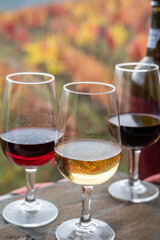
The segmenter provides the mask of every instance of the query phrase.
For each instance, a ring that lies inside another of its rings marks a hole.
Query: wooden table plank
[[[109,184],[119,179],[124,178],[124,174],[117,172],[112,179],[106,183],[99,185],[95,186],[93,191],[92,202],[92,217],[102,220],[106,222],[115,230],[116,234],[115,240],[160,240],[160,195],[157,199],[147,203],[135,204],[117,201],[110,196],[107,190]],[[37,193],[37,197],[48,200],[53,203],[57,206],[59,210],[59,214],[56,220],[50,224],[46,226],[38,228],[28,229],[30,228],[20,228],[15,226],[11,224],[6,223],[1,216],[0,219],[0,240],[18,239],[23,240],[55,240],[55,230],[58,225],[64,221],[72,218],[76,218],[80,216],[81,206],[81,192],[80,188],[81,187],[67,181],[61,182],[62,181],[55,183],[51,186],[45,188],[39,189]],[[19,198],[15,197],[13,198],[0,201],[0,210],[2,213],[2,210],[6,204]]]

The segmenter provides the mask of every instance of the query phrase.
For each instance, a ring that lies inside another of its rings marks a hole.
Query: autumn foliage
[[[2,12],[0,15],[0,43],[2,51],[1,62],[7,62],[12,71],[16,66],[22,70],[33,71],[41,71],[50,72],[57,76],[63,74],[69,75],[70,81],[87,80],[111,82],[114,66],[117,62],[129,60],[138,61],[145,55],[145,50],[150,18],[150,1],[128,1],[122,0],[118,2],[115,0],[102,1],[94,0],[82,0],[80,1],[68,1],[60,4],[56,3],[51,4],[34,8],[26,8],[11,12]]]
[[[70,0],[59,3],[52,3],[41,6],[22,8],[15,11],[6,11],[0,12],[0,77],[0,105],[1,103],[4,90],[5,76],[10,73],[21,71],[35,71],[52,73],[56,78],[56,85],[59,96],[64,83],[72,81],[99,81],[108,83],[112,83],[114,67],[116,63],[130,61],[138,61],[145,55],[147,38],[150,24],[150,19],[151,9],[149,0],[119,0],[75,0],[77,1]],[[12,188],[11,180],[14,173],[9,167],[7,171],[1,171],[1,177],[6,183],[10,182],[10,187]],[[43,172],[44,178],[50,174]]]

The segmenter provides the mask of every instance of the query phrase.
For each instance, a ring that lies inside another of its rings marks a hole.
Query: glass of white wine
[[[108,120],[113,116],[118,116],[118,111],[117,100],[114,86],[99,82],[75,82],[64,85],[62,95],[58,120],[57,132],[62,131],[62,135],[55,147],[55,157],[58,168],[61,174],[72,182],[81,186],[82,194],[82,210],[80,219],[76,218],[62,223],[58,227],[56,231],[56,236],[58,240],[73,239],[80,240],[84,239],[91,240],[111,240],[115,238],[115,232],[108,224],[100,220],[91,219],[91,195],[94,185],[102,184],[112,177],[118,168],[121,157],[121,145],[120,130],[119,126],[113,127]]]

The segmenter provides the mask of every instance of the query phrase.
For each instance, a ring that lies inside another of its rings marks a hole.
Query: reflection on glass
[[[93,185],[104,183],[114,175],[119,165],[121,157],[121,147],[120,130],[118,126],[113,130],[108,120],[112,116],[118,116],[118,110],[115,89],[112,85],[110,85],[98,82],[81,82],[77,83],[69,83],[64,86],[61,100],[57,131],[62,131],[62,137],[55,146],[55,156],[57,165],[59,170],[63,176],[72,182],[81,186],[82,194],[82,210],[80,219],[75,219],[69,220],[63,223],[57,228],[56,233],[57,239],[61,240],[74,239],[86,239],[91,240],[102,239],[109,240],[114,239],[115,235],[114,230],[108,226],[105,222],[91,218],[91,194],[93,189]]]
[[[144,181],[139,181],[138,173],[139,155],[142,149],[156,142],[160,135],[160,97],[159,93],[160,89],[159,72],[158,66],[154,64],[132,63],[125,63],[123,64],[117,64],[115,68],[115,77],[114,82],[117,89],[119,105],[119,111],[120,125],[122,141],[122,145],[129,150],[129,179],[122,180],[114,183],[108,189],[110,194],[117,199],[138,203],[152,200],[158,196],[159,190],[153,185]],[[113,126],[117,126],[117,116],[113,117],[109,120]]]
[[[27,190],[25,200],[21,199],[8,204],[3,211],[3,216],[5,220],[16,225],[26,227],[35,227],[42,226],[52,221],[57,217],[58,211],[57,207],[49,202],[39,199],[36,200],[35,195],[35,190],[34,186],[35,180],[35,174],[38,167],[45,164],[54,158],[54,154],[55,138],[58,138],[56,129],[57,115],[58,110],[54,76],[49,74],[37,73],[15,73],[7,76],[3,103],[3,107],[1,136],[1,146],[4,153],[9,160],[25,169]]]

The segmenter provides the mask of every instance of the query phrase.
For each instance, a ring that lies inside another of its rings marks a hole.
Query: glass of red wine
[[[25,169],[26,177],[26,190],[27,188],[25,199],[21,199],[8,204],[4,209],[2,214],[5,220],[13,224],[24,227],[39,227],[48,224],[56,218],[58,214],[58,210],[55,205],[47,201],[40,199],[36,199],[34,186],[35,182],[35,174],[38,167],[44,165],[54,158],[54,152],[55,138],[58,138],[56,134],[60,134],[56,130],[56,126],[58,107],[54,75],[42,73],[23,72],[8,75],[6,79],[3,103],[1,129],[1,133],[0,137],[2,150],[6,157],[12,162]]]
[[[116,199],[137,203],[146,202],[154,199],[158,196],[159,192],[157,187],[150,183],[139,179],[138,169],[139,163],[139,155],[142,149],[147,147],[156,142],[160,135],[160,89],[159,68],[157,64],[134,63],[122,63],[115,66],[114,84],[115,84],[117,91],[119,106],[119,111],[121,135],[123,148],[129,150],[129,163],[128,168],[129,178],[127,179],[121,180],[111,184],[108,189],[109,193]],[[117,124],[117,117],[113,115],[109,120],[114,129]]]
[[[81,217],[68,220],[59,225],[56,231],[56,236],[58,240],[64,240],[73,239],[80,240],[84,239],[91,240],[113,240],[115,237],[115,232],[106,222],[92,218],[91,217],[91,196],[94,185],[102,184],[112,177],[118,168],[121,157],[121,148],[120,127],[117,127],[113,130],[108,120],[112,116],[118,116],[118,105],[114,86],[105,83],[97,82],[75,82],[64,85],[62,95],[58,120],[57,123],[57,131],[62,131],[62,136],[56,144],[55,149],[55,158],[58,169],[62,175],[73,183],[80,186],[82,195],[82,206]]]

